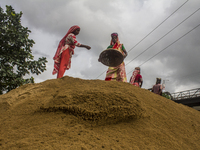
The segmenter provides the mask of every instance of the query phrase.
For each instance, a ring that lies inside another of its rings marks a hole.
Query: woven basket
[[[113,49],[108,49],[104,50],[99,56],[100,60],[101,63],[105,65],[110,67],[114,67],[118,66],[123,62],[124,58],[122,54],[122,53],[117,50]]]

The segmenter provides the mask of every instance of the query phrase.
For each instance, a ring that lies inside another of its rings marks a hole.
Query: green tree
[[[162,96],[168,99],[172,99],[172,97],[170,93],[168,92],[164,92],[163,91]]]
[[[22,27],[21,22],[22,12],[18,13],[15,13],[14,9],[10,6],[6,6],[6,11],[5,13],[1,7],[0,8],[0,94],[3,94],[3,92],[7,92],[20,86],[21,85],[29,83],[34,83],[34,79],[33,77],[26,79],[22,78],[26,75],[31,73],[30,72],[33,74],[39,75],[40,74],[46,70],[46,65],[47,61],[45,57],[40,58],[36,61],[33,56],[32,53],[31,47],[35,44],[33,40],[29,38],[29,34],[31,31],[26,27]]]

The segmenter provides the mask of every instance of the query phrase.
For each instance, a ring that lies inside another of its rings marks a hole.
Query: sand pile
[[[177,149],[184,150],[195,150],[200,149],[200,112],[192,108],[182,105],[150,92],[150,91],[133,86],[127,83],[113,82],[109,82],[97,80],[83,80],[66,76],[60,79],[48,80],[42,83],[25,85],[13,90],[6,94],[0,96],[0,149],[45,149],[52,150],[56,149],[83,150],[91,149],[96,150],[102,149],[109,150],[119,150],[123,149],[128,150],[142,150],[146,149],[169,150]]]

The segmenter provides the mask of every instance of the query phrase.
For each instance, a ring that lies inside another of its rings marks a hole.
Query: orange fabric
[[[135,82],[132,84],[138,87],[140,87],[140,86],[138,82]]]
[[[69,67],[68,64],[70,63],[68,63],[70,60],[70,56],[71,58],[69,50],[64,50],[66,51],[63,51],[61,55],[61,59],[59,69],[57,76],[57,78],[59,78],[63,77],[63,76],[65,72]]]

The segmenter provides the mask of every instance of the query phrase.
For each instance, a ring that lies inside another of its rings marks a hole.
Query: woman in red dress
[[[57,78],[62,78],[66,70],[68,70],[71,66],[71,58],[74,53],[74,50],[75,46],[80,47],[84,47],[88,49],[88,50],[92,48],[91,47],[87,45],[85,45],[78,43],[76,39],[76,35],[78,35],[80,31],[80,27],[76,25],[70,28],[67,33],[62,39],[59,43],[57,50],[54,57],[53,56],[54,62],[54,68],[52,73],[53,75],[57,73]]]
[[[138,87],[142,87],[143,81],[142,77],[140,73],[140,67],[136,67],[135,70],[134,70],[132,75],[130,79],[130,83],[133,85],[137,86]]]

